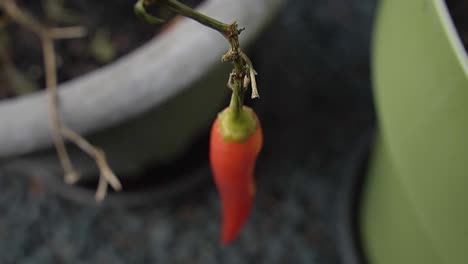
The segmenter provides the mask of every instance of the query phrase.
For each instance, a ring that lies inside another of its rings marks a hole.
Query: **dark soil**
[[[459,35],[462,42],[466,50],[468,51],[468,0],[446,0],[447,6]]]
[[[41,21],[50,27],[67,26],[82,26],[88,31],[84,38],[56,41],[56,47],[59,82],[64,82],[89,72],[115,60],[128,53],[153,37],[164,28],[164,25],[152,25],[140,20],[134,15],[133,8],[134,1],[123,0],[115,1],[72,0],[23,0],[17,2],[22,9],[28,11]],[[28,29],[9,20],[5,25],[0,25],[0,99],[29,93],[44,87],[44,78],[41,46],[38,38]],[[163,18],[169,18],[173,15],[164,9],[156,7],[149,11]],[[203,0],[181,0],[181,2],[193,7]]]

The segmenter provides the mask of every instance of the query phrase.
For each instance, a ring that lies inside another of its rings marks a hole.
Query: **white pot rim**
[[[163,33],[128,55],[109,65],[61,85],[59,91],[61,117],[66,124],[79,133],[86,134],[111,126],[144,112],[177,94],[203,75],[212,67],[220,62],[220,56],[227,51],[227,43],[219,33],[188,19],[182,19],[171,30]],[[34,94],[0,102],[0,159],[27,153],[52,146],[50,131],[47,94],[42,91]],[[205,0],[198,10],[225,22],[239,21],[239,27],[247,27],[241,35],[241,42],[244,46],[252,40],[280,6],[283,0]]]

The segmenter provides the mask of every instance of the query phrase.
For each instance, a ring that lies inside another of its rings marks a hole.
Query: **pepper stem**
[[[243,103],[244,91],[248,88],[248,84],[250,83],[252,87],[252,98],[258,97],[258,93],[255,78],[256,73],[249,58],[243,52],[240,47],[239,36],[243,29],[239,29],[236,22],[227,24],[205,15],[176,0],[138,0],[135,6],[135,10],[138,15],[149,22],[159,22],[160,19],[153,17],[146,12],[145,7],[154,4],[158,4],[171,10],[178,14],[192,19],[202,24],[219,32],[228,40],[230,47],[226,54],[223,55],[222,60],[231,62],[234,66],[228,82],[228,86],[233,91],[229,108],[233,110],[232,114],[234,118],[238,118],[242,111],[243,107]],[[246,77],[250,82],[245,82]]]
[[[243,106],[243,93],[241,85],[237,79],[231,74],[229,79],[228,86],[232,91],[231,100],[230,99],[229,109],[231,109],[231,114],[234,119],[237,119],[241,113]]]
[[[155,2],[165,6],[171,10],[179,14],[192,19],[200,23],[217,31],[226,36],[228,32],[229,25],[207,16],[176,0],[146,0],[150,3]]]

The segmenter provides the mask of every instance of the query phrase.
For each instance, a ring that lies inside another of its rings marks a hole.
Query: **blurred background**
[[[337,206],[339,191],[343,182],[353,175],[362,160],[362,152],[357,151],[363,143],[369,141],[375,124],[369,69],[370,41],[376,4],[375,0],[288,0],[275,19],[247,51],[257,69],[261,99],[247,102],[256,109],[264,127],[265,144],[257,165],[257,194],[254,209],[238,240],[228,247],[221,247],[218,242],[220,218],[220,206],[215,188],[211,181],[207,181],[198,188],[161,202],[137,208],[86,206],[66,199],[47,188],[39,179],[0,171],[0,263],[259,263],[341,263],[337,241]]]

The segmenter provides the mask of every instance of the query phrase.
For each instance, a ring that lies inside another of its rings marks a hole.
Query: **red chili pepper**
[[[210,160],[215,182],[221,199],[222,209],[222,229],[221,240],[223,244],[227,244],[233,241],[246,221],[251,210],[255,193],[254,170],[257,157],[262,147],[263,139],[262,131],[257,115],[249,108],[244,106],[240,115],[233,116],[232,111],[229,107],[220,113],[212,126],[210,144]]]

